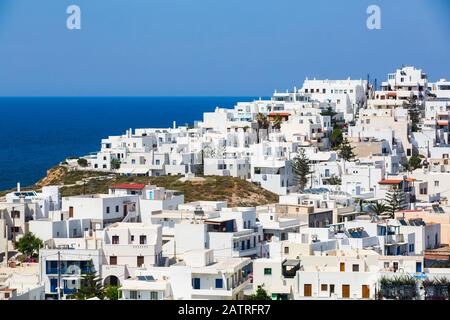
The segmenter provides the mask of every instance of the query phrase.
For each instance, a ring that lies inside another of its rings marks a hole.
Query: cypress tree
[[[308,180],[308,175],[312,173],[310,169],[310,161],[307,157],[305,152],[304,149],[300,149],[300,150],[297,155],[294,159],[293,164],[293,170],[295,179],[301,191],[303,191],[305,188],[307,184]]]
[[[406,204],[406,197],[403,191],[397,186],[391,186],[389,190],[386,195],[385,203],[386,212],[388,212],[391,218],[395,218],[395,212],[396,212],[405,208]]]

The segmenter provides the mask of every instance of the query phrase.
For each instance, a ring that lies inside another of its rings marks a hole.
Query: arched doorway
[[[117,286],[121,283],[120,282],[117,276],[111,275],[112,276],[107,276],[104,280],[104,285],[107,286]]]

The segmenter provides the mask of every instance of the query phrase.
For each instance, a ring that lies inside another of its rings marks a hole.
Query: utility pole
[[[58,269],[58,286],[57,290],[58,296],[58,300],[61,300],[61,259],[60,252],[58,249],[58,265],[57,263]]]
[[[174,238],[174,257],[176,263],[176,241]]]
[[[3,212],[4,225],[5,239],[5,251],[4,264],[6,268],[8,265],[8,239],[9,241],[8,232],[8,226],[6,222],[6,208]]]
[[[11,213],[12,217],[12,223],[13,227],[12,228],[13,232],[12,245],[15,250],[15,240],[16,236],[15,229],[15,208],[13,205]]]

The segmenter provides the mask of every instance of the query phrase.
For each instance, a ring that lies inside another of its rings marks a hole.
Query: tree
[[[43,243],[41,239],[37,238],[33,233],[29,232],[27,232],[16,242],[15,246],[19,252],[23,253],[25,255],[29,258],[38,256],[39,250],[39,249],[43,247]]]
[[[420,119],[421,112],[417,103],[417,101],[416,97],[413,97],[408,99],[408,110],[409,118],[411,122],[411,131],[414,132],[418,132],[419,130],[417,123],[419,123]]]
[[[294,159],[293,164],[293,170],[295,179],[297,182],[301,191],[303,191],[305,188],[308,182],[308,175],[312,173],[310,170],[310,161],[307,157],[304,149],[300,149],[300,150],[297,155]]]
[[[355,154],[353,152],[354,147],[351,146],[347,138],[345,138],[339,146],[338,149],[338,153],[339,157],[343,159],[345,161],[349,161],[355,158]]]
[[[262,286],[258,286],[256,293],[249,296],[249,300],[272,300],[270,296],[267,294],[266,290],[263,289]]]
[[[256,116],[256,120],[258,125],[257,128],[257,143],[261,142],[260,141],[260,130],[262,129],[266,129],[269,127],[269,123],[266,116],[264,114],[260,113],[259,112]]]
[[[335,117],[337,114],[337,112],[333,111],[332,107],[330,106],[328,106],[326,110],[322,111],[321,114],[323,116],[330,116],[330,118],[331,124],[333,128],[337,128],[337,125]]]
[[[389,190],[386,195],[385,203],[386,212],[388,212],[391,218],[394,218],[396,212],[405,208],[406,202],[406,197],[403,191],[397,186],[391,186]]]
[[[104,298],[106,298],[108,300],[117,300],[120,298],[120,294],[119,287],[117,286],[106,286],[104,290]]]
[[[111,161],[111,167],[112,169],[116,169],[116,170],[120,168],[121,163],[119,159],[113,158]]]
[[[369,211],[377,215],[382,215],[385,211],[386,213],[386,207],[382,202],[378,202],[369,206]]]
[[[411,156],[409,160],[403,165],[406,171],[410,172],[422,167],[422,160],[419,156],[415,155],[413,156]]]
[[[341,129],[339,128],[334,128],[330,136],[330,143],[332,148],[336,148],[342,143],[343,139],[343,133]]]
[[[280,114],[276,115],[272,123],[273,127],[277,129],[280,129],[281,125],[282,121],[283,123],[283,119]]]
[[[328,184],[331,185],[341,185],[342,180],[337,176],[336,175],[332,175],[328,181]]]
[[[78,165],[81,167],[87,167],[88,165],[88,161],[84,158],[79,158],[77,161]]]
[[[80,289],[76,292],[68,296],[73,299],[80,300],[85,300],[96,297],[103,300],[104,296],[104,289],[102,285],[102,281],[101,277],[97,275],[91,259],[87,266],[87,270],[82,276],[80,284]]]

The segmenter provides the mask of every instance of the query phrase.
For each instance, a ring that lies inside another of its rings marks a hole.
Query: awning
[[[150,169],[146,168],[136,168],[135,170],[134,168],[132,173],[135,174],[148,174],[148,173]]]

